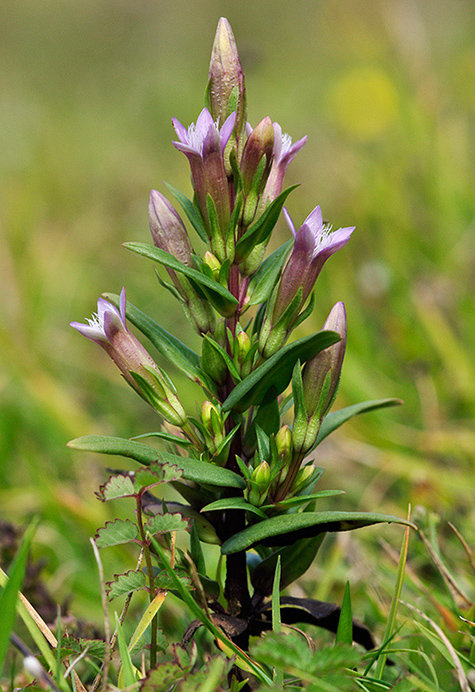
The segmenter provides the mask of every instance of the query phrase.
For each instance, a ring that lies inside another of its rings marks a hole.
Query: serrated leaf
[[[179,513],[173,514],[167,514],[157,515],[147,518],[146,530],[153,535],[183,530],[188,531],[191,523]]]
[[[256,592],[266,597],[271,595],[274,575],[278,557],[280,556],[281,560],[281,575],[280,588],[283,590],[307,571],[311,565],[321,545],[326,534],[322,533],[314,538],[298,540],[293,544],[274,551],[272,554],[265,558],[257,565],[252,574],[251,579],[252,584]]]
[[[172,662],[166,661],[168,662],[161,663],[155,668],[149,671],[145,679],[142,683],[139,689],[139,692],[162,692],[171,689],[174,683],[181,679],[185,676],[185,671],[178,665]]]
[[[173,464],[155,462],[147,468],[138,470],[134,475],[134,486],[137,492],[147,487],[151,487],[160,483],[166,483],[179,480],[183,475],[182,470]]]
[[[183,473],[183,478],[200,483],[215,486],[242,488],[246,487],[244,479],[228,469],[222,468],[207,462],[193,459],[187,459],[170,453],[159,451],[145,444],[121,438],[95,435],[89,435],[70,441],[67,446],[75,450],[118,455],[133,459],[146,466],[158,461],[178,467]]]
[[[259,305],[268,300],[271,294],[289,250],[294,240],[290,240],[272,253],[261,265],[250,281],[247,293],[249,299],[246,305]]]
[[[219,313],[226,317],[231,317],[234,313],[238,303],[237,299],[227,289],[200,272],[182,263],[169,253],[154,246],[149,244],[133,242],[128,242],[123,245],[128,249],[152,260],[168,268],[178,272],[184,275],[191,280],[199,284],[212,304]]]
[[[126,475],[117,475],[115,476],[111,476],[105,484],[101,485],[98,493],[96,493],[97,497],[103,501],[105,501],[127,497],[132,497],[136,494],[133,481],[131,477]]]
[[[314,450],[325,438],[349,419],[359,414],[393,406],[400,405],[403,403],[400,399],[394,398],[386,398],[388,399],[373,400],[353,405],[340,410],[329,413],[324,419],[320,428],[316,441],[308,453]]]
[[[116,575],[114,580],[106,583],[108,588],[106,590],[109,598],[111,599],[142,589],[146,588],[146,577],[144,572],[131,570],[123,574]]]
[[[166,571],[162,571],[155,577],[155,584],[156,588],[164,590],[172,590],[176,588],[174,582]],[[175,573],[180,582],[186,589],[191,590],[193,588],[191,579],[184,570],[175,569]]]
[[[248,549],[259,542],[269,546],[279,546],[288,545],[302,538],[310,538],[324,532],[331,532],[351,530],[379,523],[396,523],[410,526],[416,528],[412,523],[394,516],[374,513],[354,512],[328,511],[324,512],[312,512],[293,514],[273,517],[248,527],[230,538],[222,545],[221,552],[225,555]]]
[[[165,359],[176,367],[194,382],[202,383],[204,375],[199,366],[200,361],[199,356],[139,309],[127,301],[126,308],[126,316],[129,321],[147,337],[159,352]],[[104,297],[117,307],[119,304],[119,295],[105,292]]]
[[[105,655],[105,642],[101,640],[78,638],[70,635],[68,636],[63,636],[61,642],[61,658],[65,658],[73,653],[79,655],[87,648],[87,655],[96,657],[103,660]],[[67,652],[66,657],[62,652]]]
[[[266,514],[261,510],[248,502],[242,497],[236,497],[232,498],[226,498],[215,501],[202,508],[201,512],[216,511],[223,511],[227,509],[236,509],[251,512],[263,518],[266,518]]]
[[[289,384],[295,364],[299,359],[302,364],[324,349],[340,340],[340,336],[336,332],[328,331],[320,331],[315,334],[305,337],[285,346],[275,354],[268,359],[235,387],[222,406],[223,412],[233,409],[243,412],[253,405],[259,405],[268,401],[280,394]]]
[[[95,539],[96,545],[101,548],[127,543],[136,540],[138,537],[138,529],[136,525],[129,520],[116,519],[116,520],[108,522],[107,521],[104,527],[98,529]]]

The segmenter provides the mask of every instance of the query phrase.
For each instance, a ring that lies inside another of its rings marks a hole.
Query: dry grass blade
[[[472,551],[470,547],[464,538],[455,526],[449,521],[448,524],[458,538],[464,549],[468,558],[473,571],[475,574],[475,562]]]
[[[93,548],[94,554],[97,564],[99,573],[101,593],[101,597],[104,615],[105,641],[106,645],[103,672],[103,692],[107,692],[107,681],[110,661],[111,649],[110,641],[111,639],[110,623],[107,605],[107,597],[106,593],[103,569],[101,560],[97,546],[93,538],[90,539]]]
[[[460,607],[469,607],[472,605],[472,601],[468,597],[463,591],[442,561],[427,538],[422,531],[419,531],[421,537],[424,543],[447,586],[456,604]]]
[[[413,605],[401,600],[400,602],[423,618],[427,622],[428,622],[443,642],[454,664],[459,682],[462,692],[471,692],[471,687],[456,651],[442,629],[430,618],[424,613]]]

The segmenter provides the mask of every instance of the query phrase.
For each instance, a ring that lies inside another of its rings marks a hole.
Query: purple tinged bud
[[[290,304],[301,287],[302,293],[301,305],[303,305],[311,292],[322,268],[329,257],[347,244],[355,227],[342,228],[332,232],[331,227],[324,223],[320,207],[318,205],[308,216],[302,226],[296,231],[288,213],[285,209],[285,215],[290,228],[295,238],[293,250],[283,270],[272,316],[272,323],[276,322]]]
[[[322,329],[336,332],[342,337],[340,341],[328,347],[317,354],[305,364],[302,375],[304,397],[306,412],[308,419],[315,417],[321,420],[330,409],[336,395],[346,348],[347,334],[347,324],[345,307],[342,301],[334,305]]]
[[[241,171],[243,179],[244,189],[244,193],[247,194],[251,188],[255,175],[262,160],[265,156],[265,162],[263,166],[260,178],[257,182],[259,189],[265,181],[272,161],[274,146],[274,129],[270,117],[265,117],[254,129],[250,134],[244,147],[241,162]]]
[[[148,212],[151,233],[154,245],[159,248],[169,253],[185,265],[193,267],[192,248],[187,232],[183,223],[177,212],[168,200],[159,192],[152,190],[149,201]]]
[[[219,21],[212,51],[209,72],[209,80],[207,89],[208,103],[213,119],[222,125],[231,111],[237,111],[237,130],[240,131],[242,124],[245,120],[245,94],[244,77],[234,36],[228,20],[222,17]]]

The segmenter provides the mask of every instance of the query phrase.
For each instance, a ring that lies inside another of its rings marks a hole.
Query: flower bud
[[[263,504],[268,493],[271,476],[270,471],[270,467],[266,461],[262,461],[259,465],[253,472],[251,477],[248,482],[248,488],[246,493],[248,501],[255,506]]]
[[[205,440],[210,459],[219,464],[221,460],[213,457],[218,454],[225,439],[225,435],[224,422],[216,406],[211,401],[205,401],[202,406],[201,413],[201,420],[203,425],[205,436]]]
[[[332,405],[336,395],[346,348],[347,334],[347,325],[345,308],[343,302],[339,302],[334,305],[322,329],[336,332],[342,337],[340,341],[328,347],[317,354],[305,364],[302,375],[304,396],[306,411],[309,418],[315,416],[322,420]]]
[[[219,275],[221,267],[221,264],[214,254],[209,251],[206,251],[203,258],[203,263],[207,265],[211,270],[214,278],[217,282],[219,279]]]
[[[202,345],[201,364],[203,369],[212,379],[218,386],[223,385],[226,380],[228,369],[223,357],[211,344],[208,338],[203,338]]]
[[[208,106],[213,118],[221,126],[232,111],[237,111],[236,132],[240,132],[245,119],[245,94],[244,77],[234,36],[228,20],[222,17],[219,21],[212,50],[209,72],[209,79],[207,91]]]
[[[294,495],[301,491],[310,481],[314,473],[315,469],[312,465],[308,465],[300,468],[292,485],[289,495]]]
[[[248,354],[251,347],[251,340],[247,334],[243,329],[242,331],[238,333],[236,337],[237,349],[237,357],[238,363],[242,364]]]
[[[261,188],[266,182],[272,160],[274,144],[274,131],[271,119],[266,116],[254,129],[249,136],[244,147],[240,166],[243,182],[244,193],[246,196],[253,187]],[[258,172],[258,179],[254,180]]]
[[[151,234],[155,246],[171,254],[182,263],[188,266],[193,266],[192,251],[192,247],[187,232],[183,223],[177,212],[166,198],[159,191],[151,190],[148,212]]]
[[[282,467],[286,467],[291,461],[293,452],[292,431],[288,425],[284,425],[279,430],[275,438],[277,454],[278,458],[282,460]]]

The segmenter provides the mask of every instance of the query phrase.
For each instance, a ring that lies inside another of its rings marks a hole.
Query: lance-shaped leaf
[[[340,336],[333,331],[320,331],[315,334],[302,338],[282,348],[268,359],[235,387],[223,404],[222,410],[227,411],[233,409],[243,412],[253,405],[259,405],[266,402],[280,394],[289,384],[295,364],[299,359],[302,364],[325,348],[340,340]]]
[[[116,437],[90,435],[72,440],[67,446],[75,450],[117,455],[131,458],[146,466],[158,461],[171,464],[181,470],[184,479],[213,486],[244,488],[246,484],[243,478],[228,469],[222,468],[209,463],[193,459],[188,459],[168,453],[159,451],[145,444]],[[129,478],[132,489],[134,483]]]
[[[199,367],[200,361],[199,356],[159,325],[151,318],[129,302],[126,303],[126,315],[128,320],[147,337],[164,358],[176,367],[194,382],[206,384],[205,375]],[[105,293],[104,297],[115,306],[119,306],[119,296],[115,294]]]
[[[165,183],[166,186],[181,205],[186,215],[203,242],[208,243],[208,239],[205,226],[196,212],[193,202],[180,191],[172,185],[168,183]]]
[[[203,507],[202,512],[219,511],[223,511],[227,509],[234,509],[248,511],[257,515],[263,518],[267,518],[265,513],[261,510],[248,502],[242,497],[234,497],[232,498],[224,498],[213,502]]]
[[[105,526],[98,529],[95,539],[96,545],[101,548],[127,543],[138,539],[138,529],[136,525],[128,519],[126,520],[117,519],[114,521],[106,522]]]
[[[261,265],[251,279],[247,293],[249,297],[247,305],[258,305],[268,300],[271,294],[291,246],[293,241],[289,240],[283,245],[272,253]]]
[[[281,618],[283,623],[290,625],[301,623],[308,623],[328,630],[335,633],[337,632],[341,609],[335,604],[323,602],[312,599],[289,597],[281,597]],[[353,641],[361,645],[368,650],[374,649],[376,644],[368,628],[363,625],[356,620],[353,620]],[[267,616],[269,623],[268,628],[270,628],[270,616],[272,604],[268,602],[260,609],[259,614]]]
[[[308,539],[301,539],[293,544],[274,551],[257,565],[251,576],[251,581],[255,591],[265,597],[270,596],[272,592],[273,582],[277,561],[280,555],[281,561],[281,572],[280,587],[281,591],[304,574],[310,567],[321,545],[326,534],[322,533],[314,538]]]
[[[144,573],[145,572],[132,570],[120,575],[115,575],[115,580],[106,583],[108,588],[106,590],[109,597],[111,599],[142,589],[146,589],[146,577]]]
[[[154,246],[143,243],[129,242],[123,244],[126,248],[150,259],[168,268],[187,276],[192,282],[196,282],[202,289],[213,306],[219,313],[226,317],[233,316],[238,303],[237,299],[225,288],[219,283],[214,281],[204,274],[182,263],[169,253]]]
[[[296,184],[281,192],[277,198],[268,206],[264,212],[258,219],[246,232],[237,243],[235,249],[235,262],[243,262],[255,246],[260,243],[265,242],[270,235],[277,222],[283,206],[287,197],[298,185]]]
[[[190,527],[190,522],[179,513],[171,514],[166,513],[161,515],[160,514],[147,518],[146,529],[152,535],[167,533],[182,530],[188,531]]]
[[[323,532],[332,532],[352,530],[366,526],[382,523],[395,523],[407,525],[416,528],[411,522],[390,515],[360,512],[328,511],[324,512],[312,512],[292,514],[274,517],[248,527],[230,538],[222,545],[221,550],[222,554],[229,554],[246,550],[259,543],[269,546],[279,546],[290,545],[297,540],[314,537]]]
[[[324,419],[321,426],[315,442],[308,453],[312,451],[330,434],[348,420],[353,417],[362,413],[368,412],[384,408],[403,404],[402,400],[395,398],[388,398],[379,400],[372,400],[353,405],[340,410],[329,413]]]

